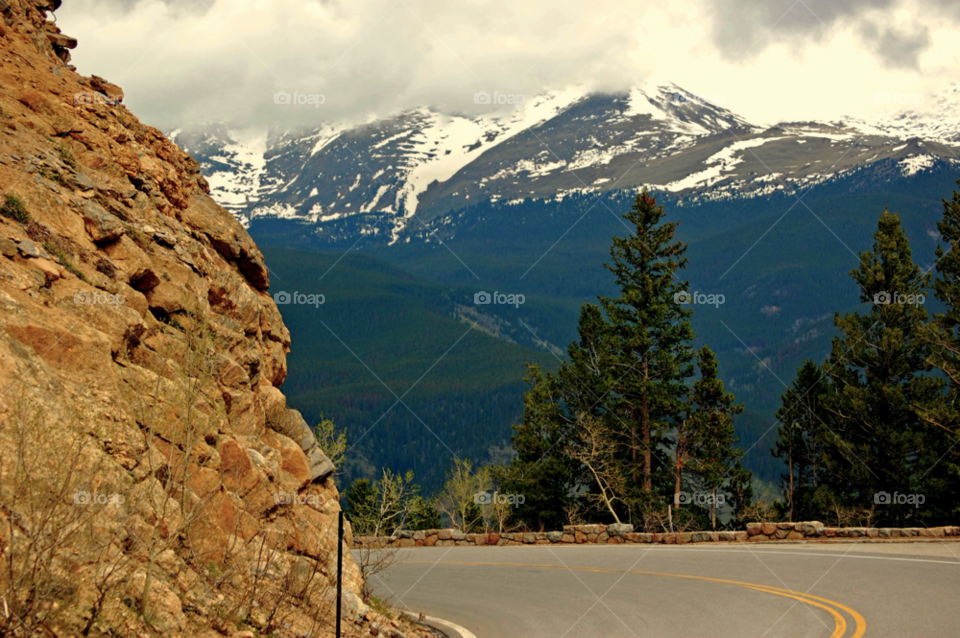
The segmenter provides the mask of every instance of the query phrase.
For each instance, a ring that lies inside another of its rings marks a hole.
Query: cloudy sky
[[[62,31],[81,40],[73,59],[81,73],[102,76],[124,88],[128,106],[145,121],[167,130],[206,121],[226,121],[239,128],[369,119],[417,106],[435,106],[452,113],[474,114],[491,107],[473,103],[476,92],[530,95],[577,85],[602,90],[626,89],[650,79],[673,82],[701,96],[707,96],[756,123],[872,115],[897,107],[875,103],[874,94],[883,91],[930,105],[936,92],[960,78],[960,3],[955,0],[687,0],[671,3],[631,0],[67,0],[56,15]],[[276,92],[303,95],[301,104],[275,104]]]

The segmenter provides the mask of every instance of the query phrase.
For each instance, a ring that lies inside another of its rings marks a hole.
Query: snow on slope
[[[419,196],[434,181],[444,182],[483,153],[524,131],[552,117],[586,95],[581,89],[569,89],[537,97],[510,114],[504,115],[483,116],[472,120],[456,116],[450,117],[425,109],[421,111],[428,119],[427,125],[411,135],[410,141],[428,150],[419,163],[413,165],[407,173],[405,183],[397,194],[397,210],[403,209],[405,218],[416,214]],[[491,144],[470,145],[491,133],[497,133]]]
[[[739,152],[783,139],[783,137],[772,137],[738,141],[730,145],[703,161],[708,167],[703,170],[676,181],[670,183],[662,187],[667,191],[676,192],[702,185],[708,186],[722,179],[724,172],[729,172],[737,165],[744,161],[743,156],[735,156]]]

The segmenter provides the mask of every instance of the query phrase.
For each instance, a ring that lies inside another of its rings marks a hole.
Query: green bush
[[[23,224],[29,222],[31,218],[29,213],[21,200],[15,196],[11,195],[6,195],[4,204],[0,208],[0,212],[3,216],[15,219]]]

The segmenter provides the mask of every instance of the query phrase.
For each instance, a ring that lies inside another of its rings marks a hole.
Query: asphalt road
[[[372,579],[375,592],[394,606],[454,621],[482,638],[633,637],[637,638],[850,637],[957,638],[960,631],[960,542],[925,544],[870,545],[863,543],[841,545],[797,544],[762,547],[743,543],[718,546],[590,546],[458,547],[399,550],[396,562],[388,571]]]

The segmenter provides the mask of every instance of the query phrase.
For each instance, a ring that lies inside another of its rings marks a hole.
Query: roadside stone
[[[552,532],[547,532],[546,536],[549,541],[554,543],[562,541],[564,536],[562,532],[554,531],[550,531]]]
[[[453,539],[453,530],[449,529],[443,529],[438,531],[437,538],[440,540],[449,540]]]
[[[533,544],[536,540],[536,535],[533,533],[524,533],[522,536],[522,542],[525,544]]]
[[[735,533],[730,531],[724,531],[719,533],[719,540],[728,542],[736,540]]]
[[[451,531],[451,538],[454,540],[466,540],[466,534],[459,530],[455,529]]]
[[[634,528],[633,524],[618,523],[618,524],[607,525],[606,531],[609,536],[618,536],[629,533],[633,532]]]
[[[801,531],[793,530],[789,530],[786,537],[786,540],[803,540],[804,536]]]
[[[712,540],[708,532],[693,532],[690,537],[690,542],[697,543],[704,542],[708,542]]]
[[[767,536],[771,536],[775,534],[778,528],[777,523],[765,522],[761,524],[761,530],[763,534]]]
[[[563,543],[574,543],[575,541],[575,536],[571,533],[566,533],[565,531],[562,535],[562,539],[561,539]]]
[[[746,527],[746,532],[748,536],[754,536],[762,533],[762,523],[748,523]]]

